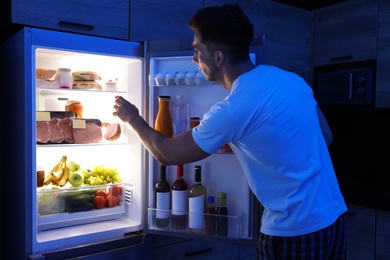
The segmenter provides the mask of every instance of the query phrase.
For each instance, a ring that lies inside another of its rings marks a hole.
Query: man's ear
[[[215,54],[215,62],[218,68],[219,67],[222,65],[222,64],[224,60],[224,56],[222,52],[220,51],[216,51]]]

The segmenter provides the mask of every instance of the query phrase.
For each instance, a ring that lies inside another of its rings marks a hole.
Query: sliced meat
[[[50,141],[51,137],[51,133],[48,121],[37,121],[36,124],[36,134],[37,142],[40,143],[46,143]]]
[[[63,132],[64,137],[64,141],[68,143],[72,143],[74,142],[73,138],[72,125],[72,120],[70,117],[66,117],[60,120],[60,126]]]
[[[87,122],[85,128],[73,128],[73,136],[74,142],[78,144],[99,143],[102,141],[102,131],[101,126],[98,125],[92,122]]]
[[[49,125],[51,133],[51,137],[50,141],[53,143],[60,143],[64,140],[64,136],[63,131],[61,128],[60,123],[61,119],[57,118],[52,118]]]

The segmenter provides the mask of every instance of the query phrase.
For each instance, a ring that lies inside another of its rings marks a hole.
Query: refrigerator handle
[[[58,250],[31,255],[29,255],[29,259],[34,260],[43,260],[48,259],[52,260],[71,259],[76,258],[81,259],[90,257],[93,255],[97,255],[115,251],[124,250],[131,247],[144,244],[144,241],[146,234],[140,231],[139,232],[135,232],[130,235],[123,238],[118,239],[108,240],[101,242],[89,244]]]

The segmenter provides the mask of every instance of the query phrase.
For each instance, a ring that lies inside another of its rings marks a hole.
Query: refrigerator
[[[182,95],[189,108],[189,117],[202,117],[213,104],[225,98],[229,93],[218,84],[204,83],[157,85],[155,78],[160,73],[200,73],[197,64],[192,61],[192,39],[165,41],[131,42],[25,27],[1,44],[2,84],[2,97],[8,101],[1,104],[6,125],[2,132],[5,137],[2,146],[2,185],[1,197],[6,214],[2,215],[2,236],[7,238],[2,250],[7,251],[17,259],[64,259],[69,258],[94,259],[114,257],[152,258],[152,234],[175,236],[186,238],[217,240],[234,243],[256,243],[259,227],[260,205],[250,190],[239,163],[234,154],[221,151],[203,160],[184,165],[184,178],[190,188],[194,182],[194,165],[202,165],[202,184],[207,188],[207,194],[216,197],[218,192],[226,192],[229,215],[225,217],[229,223],[227,236],[211,236],[191,233],[188,229],[176,230],[170,225],[161,229],[155,225],[156,210],[155,205],[154,187],[159,178],[159,163],[145,150],[133,129],[127,124],[112,115],[115,96],[123,96],[137,106],[142,117],[153,127],[159,107],[158,96],[171,96],[172,102],[177,95]],[[95,172],[102,167],[103,182],[97,184],[85,183],[79,186],[67,184],[62,188],[52,183],[38,187],[37,173],[42,170],[47,178],[63,156],[67,156],[67,162],[74,161],[85,171]],[[48,124],[54,119],[62,119],[70,117],[73,137],[77,134],[75,128],[83,128],[83,137],[89,136],[88,125],[92,125],[102,132],[99,140],[80,142],[62,140],[42,142],[39,121]],[[110,192],[117,186],[121,186],[121,193],[115,206],[76,211],[70,210],[68,196],[89,194],[92,200],[98,189]],[[72,72],[93,73],[95,77],[90,88],[76,82],[68,89],[57,86],[55,78],[41,80],[36,69],[55,70],[68,67]],[[265,62],[265,36],[256,40],[251,52],[251,60],[257,64]],[[83,107],[83,114],[81,118],[65,109],[69,100],[79,100]],[[108,125],[119,125],[121,131],[118,139],[111,141],[105,138]],[[167,166],[167,180],[172,185],[176,178],[176,166]],[[114,183],[106,180],[112,172],[118,173],[121,179]]]

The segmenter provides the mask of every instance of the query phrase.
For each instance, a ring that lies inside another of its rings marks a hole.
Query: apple
[[[79,164],[74,161],[71,161],[68,163],[68,167],[71,172],[77,172],[81,170],[81,168]]]
[[[73,186],[80,186],[84,181],[84,175],[79,171],[75,171],[70,173],[68,179],[69,183]]]

